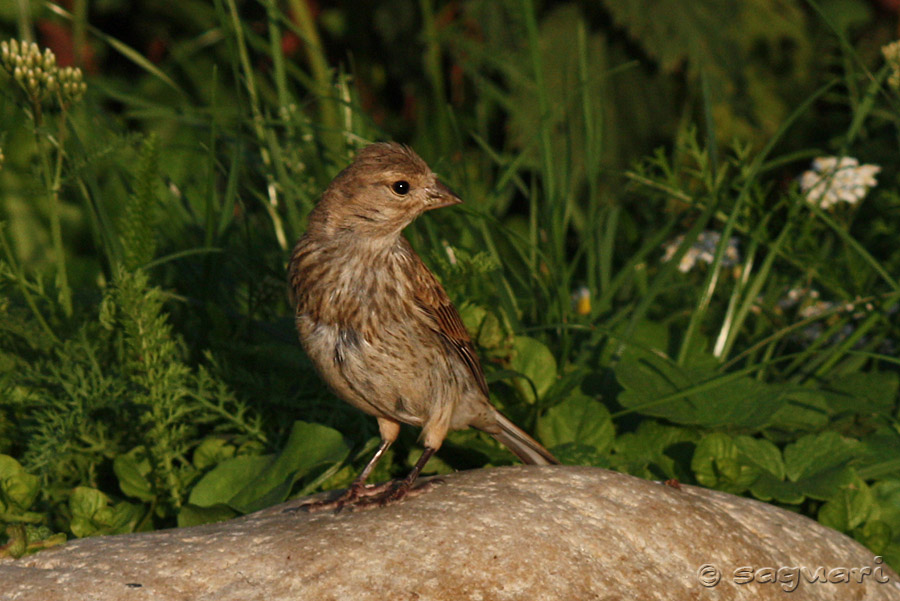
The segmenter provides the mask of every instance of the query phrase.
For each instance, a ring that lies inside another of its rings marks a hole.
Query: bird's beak
[[[463,202],[461,198],[453,191],[439,180],[435,180],[434,184],[427,188],[427,204],[425,210],[429,210],[458,204]]]

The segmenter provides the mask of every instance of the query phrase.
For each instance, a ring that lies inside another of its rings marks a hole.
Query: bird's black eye
[[[410,183],[404,180],[400,180],[392,183],[392,189],[396,194],[401,195],[405,195],[409,192],[410,188]]]

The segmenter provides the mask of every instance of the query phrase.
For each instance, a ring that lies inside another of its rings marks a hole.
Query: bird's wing
[[[416,303],[425,315],[431,328],[439,335],[467,366],[482,392],[488,397],[488,387],[476,352],[466,329],[459,314],[441,285],[425,265],[421,263],[421,269],[416,269],[416,284],[414,288]]]

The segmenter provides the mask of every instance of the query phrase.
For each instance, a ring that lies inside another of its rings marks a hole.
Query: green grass
[[[50,4],[32,14],[0,15],[4,37],[25,39],[48,18],[81,40],[88,94],[69,104],[29,98],[7,74],[0,74],[0,408],[0,522],[9,528],[0,554],[20,555],[74,536],[142,530],[223,519],[301,494],[347,485],[375,447],[376,424],[325,391],[296,341],[284,283],[287,255],[319,193],[365,142],[390,138],[412,144],[467,203],[420,219],[406,234],[445,283],[480,350],[495,403],[567,463],[608,467],[648,478],[680,480],[765,500],[806,514],[857,538],[895,567],[900,565],[900,429],[897,422],[900,190],[897,183],[900,98],[877,48],[890,41],[890,28],[873,15],[848,23],[815,4],[788,3],[794,20],[762,24],[776,3],[736,3],[740,36],[661,11],[654,19],[683,29],[684,36],[658,36],[632,2],[587,9],[569,3],[428,1],[310,14],[306,2],[135,3],[147,27],[112,38],[100,24],[122,7],[77,3],[74,15]],[[813,158],[830,154],[881,165],[877,186],[859,203],[826,210],[808,204],[797,180]],[[511,464],[512,456],[478,432],[454,432],[429,471]],[[408,428],[374,478],[403,474],[417,457],[416,432]],[[708,260],[683,273],[678,266],[715,233]],[[727,47],[734,64],[711,51]]]

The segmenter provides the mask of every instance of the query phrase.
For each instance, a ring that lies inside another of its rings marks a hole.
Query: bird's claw
[[[444,480],[436,478],[414,487],[405,480],[393,480],[375,485],[366,485],[352,486],[335,499],[310,502],[294,507],[286,509],[281,513],[295,513],[301,511],[308,513],[316,513],[326,511],[333,511],[337,514],[344,510],[355,511],[372,509],[389,505],[405,499],[415,497],[429,491],[437,484],[443,484]]]

